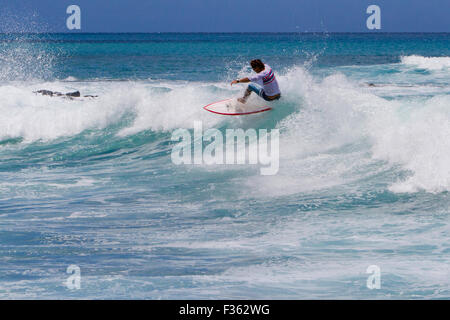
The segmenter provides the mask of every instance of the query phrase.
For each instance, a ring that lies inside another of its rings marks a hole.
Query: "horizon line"
[[[1,35],[10,34],[450,34],[450,31],[382,31],[314,31],[304,31],[300,32],[290,31],[282,31],[278,32],[264,31],[260,32],[256,31],[228,31],[206,32],[201,31],[199,32],[186,32],[168,31],[146,32],[82,32],[73,31],[69,32],[0,32]]]

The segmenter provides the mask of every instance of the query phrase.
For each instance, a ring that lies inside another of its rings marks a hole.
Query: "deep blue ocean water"
[[[450,298],[450,34],[160,34],[0,34],[0,280],[0,298],[55,298],[240,299],[387,299]],[[279,172],[273,176],[261,176],[258,165],[176,165],[171,161],[172,133],[179,128],[192,129],[195,121],[201,121],[204,129],[217,128],[223,132],[230,128],[278,129],[280,133]],[[282,99],[272,104],[274,111],[246,117],[224,117],[205,112],[202,107],[211,102],[241,95],[244,85],[229,86],[230,80],[250,74],[249,60],[259,58],[273,67],[282,91]],[[66,92],[78,90],[84,95],[97,95],[97,98],[66,99],[36,95],[38,89]],[[81,272],[81,289],[70,290],[66,285],[68,265],[77,265]],[[381,288],[367,288],[368,266],[380,267]]]

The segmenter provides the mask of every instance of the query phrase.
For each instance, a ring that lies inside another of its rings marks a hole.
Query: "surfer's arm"
[[[233,80],[231,83],[231,85],[238,83],[246,83],[250,82],[250,79],[247,77],[245,77],[245,78]]]

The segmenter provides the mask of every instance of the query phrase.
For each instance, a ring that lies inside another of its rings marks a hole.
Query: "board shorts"
[[[252,83],[248,85],[248,90],[255,92],[257,94],[265,100],[267,101],[271,101],[278,100],[281,96],[281,95],[274,99],[270,99],[266,94],[264,91],[264,89],[258,85],[253,83]]]

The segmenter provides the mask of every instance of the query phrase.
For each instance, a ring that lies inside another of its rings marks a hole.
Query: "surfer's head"
[[[264,70],[265,68],[264,63],[259,59],[255,59],[250,62],[250,64],[253,70],[257,73],[258,73]]]

